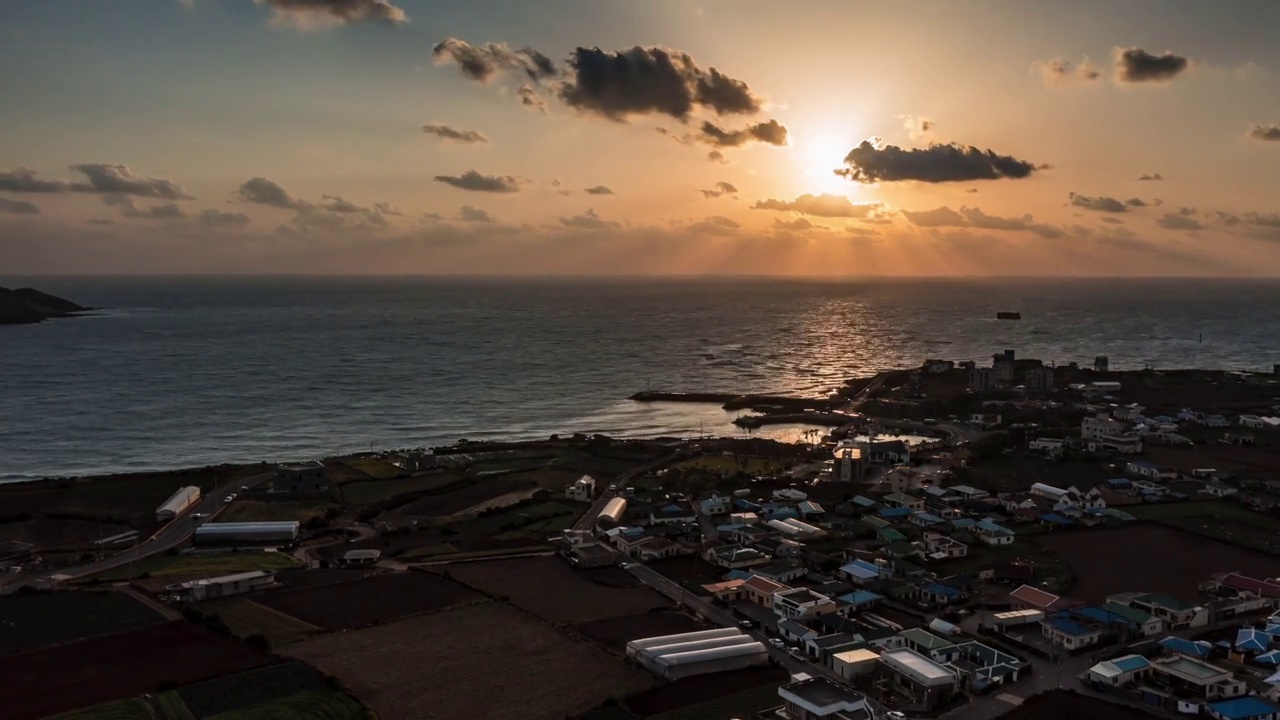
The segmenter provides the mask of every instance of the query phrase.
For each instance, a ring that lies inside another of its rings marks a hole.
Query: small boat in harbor
[[[1020,320],[1021,316],[1020,312],[1014,311],[998,311],[995,317],[1000,320]]]

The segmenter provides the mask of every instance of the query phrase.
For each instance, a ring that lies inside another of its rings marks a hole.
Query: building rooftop
[[[779,597],[786,598],[788,601],[799,604],[817,603],[828,599],[823,596],[816,593],[806,588],[795,588],[775,593],[775,597]]]
[[[1260,717],[1269,717],[1280,711],[1280,707],[1262,698],[1254,696],[1246,696],[1209,703],[1210,709],[1216,714],[1229,720],[1243,720]]]
[[[779,697],[793,701],[799,700],[802,704],[807,705],[810,712],[827,714],[841,710],[853,710],[865,706],[865,698],[861,693],[823,677],[810,677],[778,687]]]
[[[946,668],[913,650],[904,648],[883,651],[880,656],[881,661],[895,670],[906,672],[928,684],[935,685],[954,682],[955,674]]]
[[[1228,671],[1188,657],[1180,656],[1157,661],[1153,666],[1158,669],[1163,669],[1196,681],[1206,683],[1225,675],[1230,675]]]
[[[955,644],[925,630],[918,628],[909,628],[897,633],[902,637],[911,643],[929,650],[936,650],[951,647]]]
[[[1145,595],[1140,596],[1137,600],[1141,602],[1166,608],[1175,611],[1191,610],[1193,606],[1165,593],[1150,593]]]
[[[1058,631],[1071,636],[1085,636],[1100,632],[1095,628],[1090,627],[1069,618],[1054,618],[1043,621],[1048,625]]]

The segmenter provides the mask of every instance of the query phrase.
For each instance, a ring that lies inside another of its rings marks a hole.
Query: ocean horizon
[[[577,431],[632,437],[697,434],[741,435],[730,414],[715,406],[634,403],[626,397],[639,390],[752,392],[822,396],[850,378],[919,364],[928,357],[982,361],[1004,348],[1059,364],[1107,355],[1114,369],[1191,368],[1267,371],[1280,359],[1280,321],[1257,311],[1280,302],[1280,281],[1259,279],[1113,278],[861,278],[848,280],[741,277],[254,276],[0,277],[0,287],[30,286],[103,310],[90,316],[0,329],[0,481],[175,468],[232,462],[295,460],[361,450],[438,445],[469,439],[530,439]],[[800,429],[781,427],[753,434],[794,440]],[[1020,311],[1019,321],[996,320],[998,311]]]

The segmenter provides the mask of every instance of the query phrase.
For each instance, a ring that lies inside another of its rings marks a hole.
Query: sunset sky
[[[790,2],[723,0],[529,2],[394,0],[46,0],[0,3],[0,265],[5,274],[202,273],[941,275],[1280,275],[1280,2],[1167,0]]]

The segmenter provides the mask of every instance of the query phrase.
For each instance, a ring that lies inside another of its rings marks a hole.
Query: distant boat
[[[1020,312],[1012,311],[1001,311],[996,314],[997,319],[1002,320],[1020,320],[1021,316]]]

